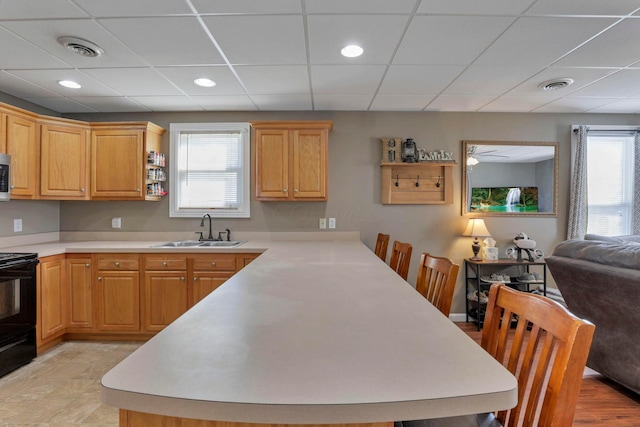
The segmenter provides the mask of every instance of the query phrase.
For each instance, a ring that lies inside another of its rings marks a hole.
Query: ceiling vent
[[[66,48],[81,56],[91,58],[97,57],[101,56],[104,52],[99,46],[89,41],[80,38],[72,37],[58,37],[58,42]]]
[[[551,91],[561,89],[566,87],[572,84],[574,80],[570,78],[560,78],[558,79],[554,79],[543,82],[538,87],[546,91]]]

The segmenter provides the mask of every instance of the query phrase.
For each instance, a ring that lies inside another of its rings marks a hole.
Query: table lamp
[[[490,237],[491,235],[486,226],[483,219],[479,218],[471,218],[468,223],[467,227],[463,233],[463,236],[467,236],[474,237],[474,240],[472,244],[472,248],[474,256],[469,259],[476,261],[482,260],[478,255],[480,248],[480,243],[477,237]]]

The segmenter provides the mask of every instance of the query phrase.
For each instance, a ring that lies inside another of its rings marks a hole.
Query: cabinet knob
[[[294,192],[297,193],[298,193],[298,189],[294,189]]]
[[[285,193],[289,191],[287,190],[289,189],[285,188],[283,190]]]
[[[80,191],[84,193],[86,191],[85,188],[81,188]]]
[[[102,281],[102,277],[98,277],[97,279],[98,281]]]
[[[167,262],[165,261],[161,263],[163,264],[162,265],[166,267],[167,266]]]
[[[16,187],[12,185],[11,184],[10,189],[14,189]]]
[[[199,278],[195,277],[194,276],[193,281],[197,281],[198,279]]]
[[[180,279],[181,281],[185,281],[185,277],[181,277]]]
[[[118,262],[116,262],[114,263],[116,267],[119,267],[120,265],[120,263]]]
[[[85,267],[89,268],[91,266],[88,262],[86,265],[85,263]]]
[[[211,262],[212,267],[213,266],[216,266],[216,262]]]
[[[139,194],[140,190],[139,187],[138,189],[137,187],[136,192],[138,192]]]

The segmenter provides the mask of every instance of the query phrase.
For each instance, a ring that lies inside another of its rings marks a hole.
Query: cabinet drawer
[[[139,270],[139,257],[134,255],[111,255],[109,256],[99,256],[97,259],[97,265],[99,270]]]
[[[182,256],[164,255],[166,256],[145,256],[145,269],[158,271],[169,270],[177,271],[178,270],[187,270],[187,261],[186,257]]]
[[[198,271],[236,271],[236,258],[235,254],[212,254],[210,255],[194,256],[193,261],[193,270]]]

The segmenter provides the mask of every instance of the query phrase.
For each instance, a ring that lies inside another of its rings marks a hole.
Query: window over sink
[[[171,175],[170,180],[170,217],[200,217],[208,213],[211,217],[226,218],[250,218],[250,132],[249,123],[171,123],[170,128]]]

